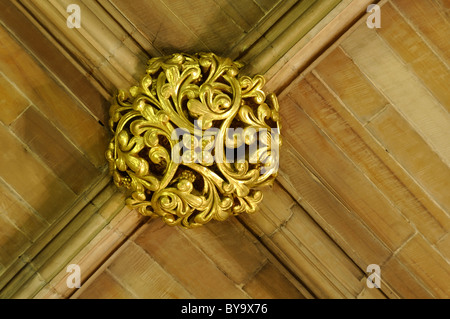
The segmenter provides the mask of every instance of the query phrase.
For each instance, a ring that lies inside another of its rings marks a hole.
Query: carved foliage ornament
[[[260,74],[252,78],[238,74],[243,64],[211,53],[190,54],[174,54],[170,56],[153,58],[148,61],[147,69],[138,86],[131,87],[128,92],[121,89],[115,96],[110,109],[110,127],[114,135],[109,145],[106,155],[115,184],[130,190],[132,195],[126,200],[127,205],[148,216],[156,215],[161,217],[165,223],[189,228],[202,225],[213,219],[221,221],[243,212],[254,213],[263,196],[258,187],[271,184],[277,175],[280,142],[279,107],[275,94],[266,95],[262,90],[265,80]]]

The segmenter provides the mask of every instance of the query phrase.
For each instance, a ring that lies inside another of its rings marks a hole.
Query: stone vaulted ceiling
[[[450,2],[446,0],[326,0],[197,0],[193,1],[151,0],[0,0],[0,140],[3,149],[0,155],[0,298],[450,298],[450,193],[450,41]],[[283,138],[279,174],[273,186],[266,188],[259,213],[243,215],[190,230],[166,226],[123,205],[126,194],[112,184],[104,154],[111,136],[108,127],[110,99],[117,89],[125,89],[139,81],[149,58],[179,52],[209,51],[245,62],[244,73],[264,75],[267,81],[264,91],[278,94]],[[368,265],[378,265],[381,272],[381,289],[367,287]],[[81,288],[67,286],[68,264],[81,266]],[[75,4],[80,7],[80,28],[68,28],[69,6]],[[378,4],[381,21],[380,28],[370,28],[371,12],[365,12],[370,4]]]

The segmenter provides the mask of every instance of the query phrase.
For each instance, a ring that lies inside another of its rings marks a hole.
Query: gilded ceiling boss
[[[190,228],[202,225],[213,219],[222,221],[233,215],[256,212],[257,204],[263,199],[259,186],[271,184],[277,175],[280,143],[279,105],[274,94],[266,95],[262,90],[265,80],[260,74],[252,78],[238,75],[243,64],[226,58],[221,58],[212,53],[174,54],[170,56],[153,58],[149,60],[145,75],[138,86],[131,87],[128,92],[121,90],[115,96],[110,111],[110,127],[114,135],[106,154],[115,184],[131,190],[131,194],[126,203],[144,215],[159,215],[168,225],[179,225]]]

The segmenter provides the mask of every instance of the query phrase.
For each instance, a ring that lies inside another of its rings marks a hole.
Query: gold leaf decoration
[[[279,107],[275,94],[266,95],[262,89],[265,83],[263,76],[240,76],[241,63],[209,53],[189,54],[180,53],[169,56],[153,58],[148,61],[147,69],[138,86],[133,86],[127,91],[121,90],[115,95],[110,110],[109,125],[114,135],[107,150],[106,155],[115,184],[130,190],[132,195],[125,202],[145,216],[158,215],[165,223],[190,228],[202,225],[213,219],[222,221],[233,215],[255,212],[263,196],[259,187],[273,183],[278,169],[280,140]]]

